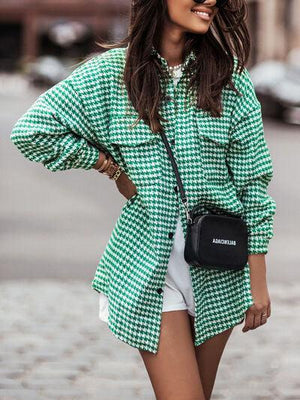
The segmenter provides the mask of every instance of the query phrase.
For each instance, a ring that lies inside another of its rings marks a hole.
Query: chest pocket
[[[135,126],[131,126],[136,119],[136,115],[132,115],[126,116],[112,116],[109,127],[109,139],[112,145],[117,147],[122,157],[126,171],[130,178],[136,186],[149,186],[156,185],[161,181],[162,173],[161,153],[159,145],[160,135],[153,133],[148,125],[142,120],[138,122]]]
[[[203,117],[197,115],[196,119],[197,123],[197,130],[196,134],[200,149],[201,166],[204,174],[207,179],[217,182],[227,181],[229,177],[229,173],[226,161],[226,155],[229,145],[229,134],[226,126],[222,127],[220,122],[215,122],[207,123]]]

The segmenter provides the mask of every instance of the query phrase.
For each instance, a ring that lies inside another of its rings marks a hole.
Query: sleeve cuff
[[[87,170],[92,168],[95,165],[99,158],[100,152],[101,151],[97,148],[88,144],[83,148],[83,149],[80,155],[77,159],[78,161],[74,167],[75,168],[82,168]]]
[[[263,253],[267,254],[268,252],[268,247],[270,239],[269,237],[258,235],[249,235],[248,238],[248,254],[256,254]]]

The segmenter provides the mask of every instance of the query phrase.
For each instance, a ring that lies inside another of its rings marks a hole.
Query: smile
[[[192,10],[193,13],[202,19],[208,21],[210,20],[210,14],[208,12],[200,11],[196,11]]]

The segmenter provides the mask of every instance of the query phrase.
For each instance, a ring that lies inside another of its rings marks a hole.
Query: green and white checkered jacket
[[[109,297],[109,328],[116,337],[134,347],[157,353],[158,348],[163,300],[162,293],[169,257],[173,243],[178,214],[186,237],[186,215],[176,185],[175,175],[160,135],[153,133],[143,120],[131,127],[138,116],[128,97],[122,78],[127,48],[116,48],[92,57],[76,68],[68,77],[41,94],[30,108],[16,123],[10,136],[12,141],[28,159],[41,163],[52,172],[74,168],[91,169],[98,159],[100,149],[106,149],[124,170],[137,187],[137,194],[125,202],[105,249],[99,261],[91,287]],[[264,136],[260,106],[247,70],[232,77],[242,97],[228,88],[223,89],[222,99],[224,110],[220,119],[196,108],[194,100],[187,102],[185,91],[187,76],[184,69],[176,88],[170,74],[166,87],[165,97],[160,114],[169,121],[164,122],[165,131],[175,156],[191,208],[198,203],[217,210],[241,215],[246,221],[249,232],[249,253],[267,253],[269,240],[273,237],[273,218],[276,208],[275,201],[267,193],[267,186],[273,174],[272,162]],[[249,263],[242,271],[221,271],[190,267],[191,278],[195,300],[195,347],[207,339],[230,327],[242,322],[245,312],[253,303],[250,287]],[[167,67],[167,61],[153,49],[163,67]],[[184,60],[184,68],[195,56],[192,51]]]

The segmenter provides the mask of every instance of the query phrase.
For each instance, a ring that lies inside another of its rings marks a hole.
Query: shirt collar
[[[156,48],[152,45],[152,47],[151,54],[157,56],[158,60],[159,58],[163,66],[167,68],[168,66],[167,60],[160,54]],[[183,70],[188,65],[190,61],[195,59],[196,57],[194,50],[192,49],[186,56],[184,61],[183,64]]]

